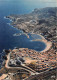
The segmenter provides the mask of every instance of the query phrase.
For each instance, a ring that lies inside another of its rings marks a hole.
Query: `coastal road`
[[[8,65],[10,58],[11,53],[10,52],[7,56],[7,60],[5,66],[6,68],[11,69],[23,69],[31,73],[31,77],[33,75],[39,75],[47,73],[51,71],[51,73],[53,69],[56,69],[54,68],[53,67],[45,71],[39,73],[26,66],[25,65],[21,65],[24,67],[11,67]],[[56,68],[57,70],[57,67]]]
[[[11,69],[23,69],[31,73],[31,75],[40,74],[30,68],[24,65],[21,65],[24,67],[10,67],[8,64],[10,60],[10,56],[11,54],[10,52],[7,56],[7,60],[5,66],[6,68]]]

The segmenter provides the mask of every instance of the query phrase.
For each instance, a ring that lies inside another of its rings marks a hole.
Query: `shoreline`
[[[46,47],[44,50],[43,50],[39,52],[44,52],[49,50],[51,48],[52,44],[52,43],[48,41],[44,38],[45,37],[40,34],[32,33],[29,34],[33,34],[39,35],[42,39],[36,39],[31,41],[40,41],[45,43]],[[24,30],[23,32],[23,29],[21,29],[23,33],[20,34],[25,34],[25,36],[29,39],[30,38],[28,34],[30,33],[27,32],[27,34]],[[16,27],[13,25],[12,25],[9,23],[11,27],[16,28],[14,29],[20,30],[20,29]],[[7,18],[6,16],[3,18],[8,19],[12,22],[13,22],[13,20],[9,18]],[[48,43],[47,44],[47,42],[48,42]]]
[[[40,41],[44,43],[45,43],[46,46],[44,50],[40,51],[41,52],[45,52],[49,50],[52,46],[52,43],[51,42],[46,40],[47,39],[40,40],[42,39],[37,39],[35,40],[31,40],[34,41]]]
[[[41,52],[45,52],[49,50],[52,46],[52,42],[48,41],[44,38],[45,37],[40,34],[35,34],[38,35],[43,39],[36,39],[31,41],[40,41],[44,43],[45,43],[46,46],[44,50],[40,51]],[[34,34],[36,33],[32,33],[30,34]]]
[[[42,51],[40,52],[45,52],[49,50],[52,46],[52,43],[51,42],[46,40],[41,40],[46,44],[46,48]]]

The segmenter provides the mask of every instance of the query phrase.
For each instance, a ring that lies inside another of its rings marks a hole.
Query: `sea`
[[[36,38],[35,34],[33,38],[30,34],[30,38],[29,40],[25,34],[23,34],[19,36],[12,36],[17,33],[17,34],[22,33],[24,32],[21,30],[16,29],[18,28],[14,28],[11,24],[10,26],[11,21],[10,20],[5,18],[5,16],[7,16],[13,14],[22,14],[20,15],[24,14],[28,14],[32,12],[35,8],[39,8],[50,7],[56,7],[56,3],[57,5],[56,0],[0,0],[0,67],[2,62],[3,61],[2,56],[6,54],[2,51],[5,49],[12,49],[16,47],[21,48],[26,48],[33,49],[39,51],[41,51],[45,49],[46,45],[46,44],[40,41],[32,41],[32,39],[36,39]],[[41,36],[38,35],[37,38],[41,39]]]

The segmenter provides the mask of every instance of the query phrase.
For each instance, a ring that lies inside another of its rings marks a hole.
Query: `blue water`
[[[40,39],[41,41],[42,37],[40,35],[36,34],[28,34],[30,39],[31,40]]]
[[[51,7],[56,7],[57,2],[56,4],[55,1],[55,0],[52,1],[52,4],[51,1],[52,0],[48,0],[48,2],[47,2],[44,0],[40,1],[42,0],[0,0],[0,58],[2,54],[3,55],[2,51],[4,50],[2,49],[13,49],[15,47],[23,48],[24,47],[25,48],[34,49],[38,51],[42,51],[46,46],[43,42],[37,41],[39,42],[35,41],[35,42],[29,40],[25,35],[17,36],[18,37],[14,36],[13,35],[13,34],[18,33],[22,32],[21,31],[16,29],[17,28],[14,28],[6,23],[10,23],[10,21],[9,20],[4,18],[4,16],[6,16],[12,14],[26,14],[32,12],[32,10],[34,10],[36,8]],[[34,38],[35,40],[35,37]]]

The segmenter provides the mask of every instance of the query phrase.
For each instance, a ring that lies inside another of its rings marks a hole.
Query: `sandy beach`
[[[51,42],[46,40],[41,40],[46,44],[46,48],[42,51],[40,52],[45,52],[49,50],[52,46],[52,43]]]
[[[46,44],[46,48],[40,52],[44,52],[47,51],[52,47],[52,43],[51,42],[46,40],[47,39],[43,38],[45,37],[39,34],[36,35],[40,35],[42,39],[36,39],[31,41],[40,41],[45,43]],[[33,32],[32,34],[34,34]]]
[[[34,41],[39,41],[44,42],[46,46],[44,50],[40,51],[43,52],[47,51],[52,47],[52,43],[51,42],[46,40],[47,39],[37,39],[35,40],[31,40]]]

